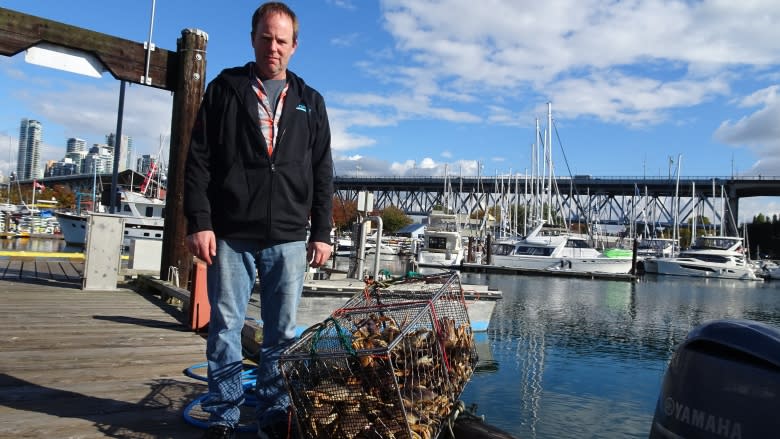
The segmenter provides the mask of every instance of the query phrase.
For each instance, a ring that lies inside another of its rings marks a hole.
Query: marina
[[[675,348],[695,326],[710,320],[724,318],[749,319],[780,327],[780,297],[776,283],[656,275],[648,274],[631,281],[463,271],[462,283],[503,292],[494,308],[487,331],[475,333],[480,360],[460,399],[486,422],[519,438],[648,437],[664,373]],[[206,391],[203,383],[183,375],[183,369],[202,362],[206,351],[203,334],[189,329],[181,305],[168,304],[161,296],[135,282],[122,283],[116,291],[80,291],[83,262],[72,258],[2,257],[0,267],[4,339],[0,353],[3,393],[0,397],[0,436],[65,437],[159,437],[182,438],[197,436],[199,429],[182,419],[185,406]],[[386,266],[396,271],[404,267],[400,261]],[[255,295],[251,304],[258,310]]]
[[[312,183],[305,171],[299,181],[280,147],[289,117],[263,119],[271,174],[280,199],[296,201],[297,186],[317,189],[312,203],[311,237],[328,221],[327,197],[342,207],[334,238],[343,239],[329,269],[310,272],[298,312],[300,342],[295,372],[285,376],[302,428],[313,436],[440,438],[454,411],[499,429],[480,438],[771,437],[779,428],[780,270],[775,205],[746,199],[780,195],[779,177],[763,119],[774,111],[772,74],[738,79],[730,50],[743,44],[726,33],[728,45],[707,36],[723,34],[713,24],[762,13],[737,14],[725,7],[702,18],[698,2],[672,11],[705,32],[693,40],[681,31],[669,35],[680,42],[662,60],[646,41],[588,37],[603,34],[609,19],[564,24],[561,34],[571,37],[546,46],[479,18],[472,23],[476,31],[453,38],[448,21],[429,18],[464,15],[467,6],[351,8],[349,22],[342,10],[345,4],[322,14],[316,5],[307,14],[317,24],[384,23],[382,38],[364,39],[395,48],[394,56],[375,60],[368,74],[356,81],[365,96],[414,95],[415,108],[363,99],[356,110],[365,118],[336,108],[330,112],[336,149],[343,150],[346,137],[350,157],[335,157],[331,193],[328,120],[316,92],[316,105],[304,98],[293,120],[307,120],[317,159],[305,162],[323,164]],[[27,12],[0,8],[0,53],[11,58],[25,52],[25,62],[74,71],[73,67],[41,62],[40,51],[52,48],[90,57],[85,74],[108,72],[121,83],[115,130],[86,151],[87,140],[68,138],[66,156],[40,163],[44,131],[76,136],[107,134],[106,115],[72,100],[73,93],[102,99],[102,84],[88,92],[13,62],[6,117],[20,117],[16,173],[11,172],[12,137],[9,140],[6,203],[20,209],[1,218],[0,245],[0,437],[200,437],[206,414],[196,409],[206,390],[202,378],[190,372],[205,367],[205,264],[193,260],[183,241],[189,225],[202,218],[219,225],[215,200],[260,192],[259,179],[241,180],[242,163],[250,177],[267,167],[243,156],[199,179],[198,134],[221,131],[208,116],[208,129],[193,131],[193,120],[214,67],[227,65],[215,37],[206,51],[208,35],[222,35],[233,27],[227,14],[194,21],[191,6],[158,21],[169,36],[173,25],[182,30],[175,52],[164,48],[173,41],[153,41],[154,1],[147,42],[133,41],[98,32],[118,28],[98,8],[12,6]],[[457,56],[480,44],[489,55],[482,63],[506,72],[502,84],[529,84],[499,101],[478,89],[461,100],[473,104],[454,108],[461,84],[474,82]],[[614,50],[581,50],[556,66],[552,81],[533,80],[540,61],[516,56],[517,41],[529,41],[526,53],[566,53],[572,47],[614,45],[628,62],[604,60]],[[164,175],[169,189],[166,220],[161,200],[153,205],[122,202],[122,189],[144,194],[165,148],[170,162],[158,170],[157,197]],[[551,94],[544,91],[581,83],[579,93],[552,93],[564,110],[554,121],[549,100],[546,124],[505,123],[540,110],[532,101]],[[164,103],[143,95],[144,111],[131,106],[123,134],[125,85],[139,85],[173,93]],[[315,64],[367,66],[364,52],[322,49],[308,52]],[[426,88],[375,80],[382,72],[417,72],[416,67],[437,66],[427,70]],[[213,209],[184,209],[183,183],[203,183]],[[388,232],[412,217],[428,217],[423,237],[382,237],[383,221]],[[138,126],[161,128],[160,152],[132,164],[131,153],[149,148]],[[730,49],[714,51],[710,78],[685,76],[703,62],[696,51],[677,49],[713,45]],[[256,222],[240,208],[221,212],[257,231],[257,225],[288,224],[271,206],[267,222]],[[340,93],[342,76],[315,71],[310,81],[328,93]],[[260,281],[250,298],[249,338],[258,344]],[[701,325],[725,320],[755,327],[736,333],[707,333]],[[250,403],[243,406],[238,438],[254,437]],[[774,55],[759,51],[747,65],[772,73]],[[636,24],[647,20],[643,7],[618,16],[622,23]],[[600,87],[615,105],[581,105]],[[772,34],[761,19],[749,20],[759,41]],[[590,172],[638,172],[642,152],[642,177],[594,176]],[[450,43],[442,52],[441,44],[415,45],[408,35],[431,35],[430,41]],[[337,235],[352,225],[361,227],[357,243]],[[118,27],[139,22],[134,8],[126,8]],[[676,378],[677,388],[667,386],[676,368],[688,369],[690,380]],[[298,23],[290,13],[294,31],[283,65],[297,46]],[[637,254],[642,237],[664,240],[641,250],[661,254]],[[59,221],[38,209],[42,201],[58,209]],[[697,177],[682,177],[682,151]],[[741,363],[754,367],[742,376],[725,366]],[[367,240],[367,221],[378,225],[372,248]],[[423,285],[382,296],[396,286],[415,281]],[[253,38],[257,64],[270,59]],[[680,354],[692,333],[701,336],[686,355]],[[92,214],[83,216],[80,202],[89,193]],[[656,422],[660,412],[681,430]],[[449,160],[457,163],[459,178],[450,178]],[[429,273],[459,273],[444,282]],[[95,31],[65,23],[99,24]],[[694,403],[675,394],[680,389],[692,394]],[[673,68],[650,69],[673,58]],[[576,139],[568,154],[561,139]],[[111,213],[99,212],[98,194]],[[732,154],[730,177],[723,164]],[[452,434],[457,439],[476,437],[467,433]],[[49,96],[50,106],[33,105]]]

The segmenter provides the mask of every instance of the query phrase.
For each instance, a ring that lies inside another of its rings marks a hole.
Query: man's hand
[[[322,242],[313,241],[308,243],[307,260],[310,261],[309,265],[313,268],[317,268],[325,264],[330,257],[332,250],[332,245]]]
[[[187,241],[188,247],[191,253],[208,264],[208,265],[212,265],[212,257],[216,256],[216,239],[213,231],[209,230],[206,230],[197,232],[187,236]]]

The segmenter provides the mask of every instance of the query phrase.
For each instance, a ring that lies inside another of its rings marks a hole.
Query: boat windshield
[[[444,250],[449,249],[447,242],[447,237],[428,237],[428,248],[436,250]]]
[[[569,239],[568,241],[567,239],[566,247],[575,248],[590,248],[586,241],[579,239]]]
[[[671,246],[672,242],[673,241],[669,240],[643,239],[645,240],[640,241],[637,247],[639,249],[645,249],[660,250]]]
[[[514,254],[519,255],[544,256],[549,256],[553,253],[554,249],[553,247],[547,247],[525,246],[520,245],[516,247]]]
[[[514,244],[497,244],[493,246],[491,250],[494,255],[502,256],[511,255],[514,250]]]
[[[725,250],[729,249],[740,242],[740,238],[720,237],[706,237],[702,236],[697,238],[695,242],[690,248],[699,250],[704,249],[714,249]]]

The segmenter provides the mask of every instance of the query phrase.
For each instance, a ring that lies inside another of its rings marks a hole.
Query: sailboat
[[[610,257],[591,246],[584,236],[570,232],[568,228],[547,226],[551,221],[553,183],[553,173],[551,153],[552,137],[552,105],[548,103],[548,122],[547,135],[544,144],[544,170],[540,172],[534,159],[532,191],[537,195],[532,194],[532,201],[529,206],[533,213],[532,222],[534,228],[525,236],[498,240],[492,247],[492,256],[491,265],[497,267],[524,270],[546,270],[589,273],[625,274],[630,272],[632,265],[632,256]],[[546,196],[548,208],[546,218],[544,213],[542,196]],[[539,124],[537,120],[537,138],[539,138]],[[534,147],[533,158],[539,155]]]

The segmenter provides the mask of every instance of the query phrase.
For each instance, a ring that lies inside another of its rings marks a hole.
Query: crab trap
[[[280,367],[285,378],[300,428],[301,438],[392,438],[427,439],[437,437],[473,371],[477,356],[459,277],[455,273],[445,276],[423,277],[407,282],[386,286],[376,285],[355,296],[323,322],[308,329],[280,358]]]

